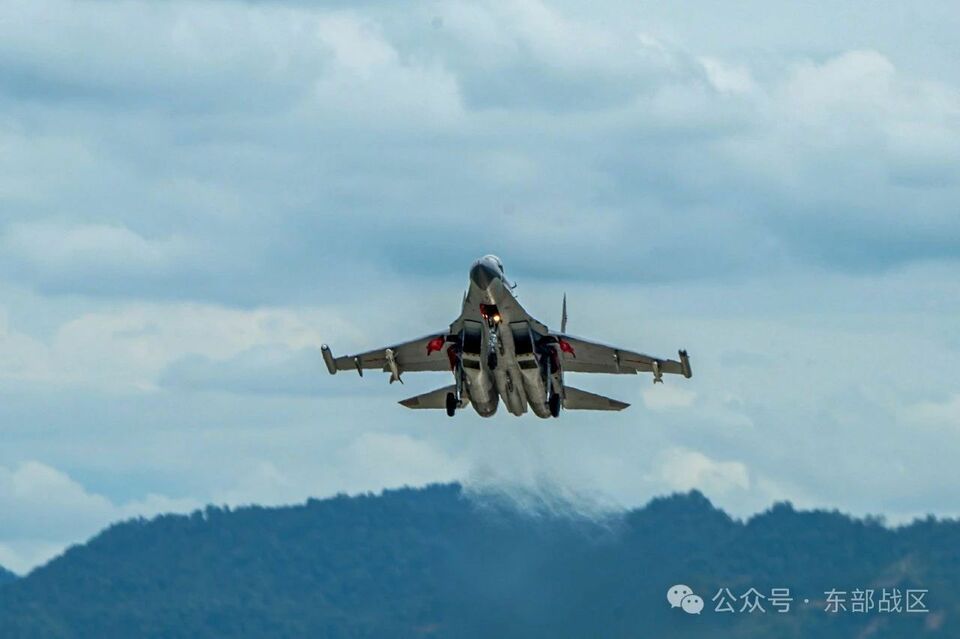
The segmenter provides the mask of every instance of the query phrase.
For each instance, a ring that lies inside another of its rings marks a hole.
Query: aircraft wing
[[[683,375],[688,378],[693,376],[686,351],[679,351],[679,360],[662,359],[624,349],[614,347],[567,335],[557,335],[562,361],[562,366],[565,371],[591,373],[632,374],[643,372],[653,373],[656,379],[663,373]]]
[[[450,371],[450,364],[446,351],[447,347],[448,331],[445,330],[416,339],[353,355],[334,357],[327,345],[322,345],[322,353],[328,369],[331,374],[341,371],[357,371],[362,375],[363,369],[377,369],[387,372],[396,373],[396,379],[402,372],[433,371]],[[397,367],[395,372],[391,363],[390,358]]]

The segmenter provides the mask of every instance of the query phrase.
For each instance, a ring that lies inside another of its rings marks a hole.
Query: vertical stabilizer
[[[566,294],[564,293],[563,297],[562,312],[561,323],[561,327],[560,332],[565,334],[566,332],[567,321],[568,317],[567,312],[567,305]]]

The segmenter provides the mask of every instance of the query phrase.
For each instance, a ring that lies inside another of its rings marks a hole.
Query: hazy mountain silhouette
[[[16,579],[16,575],[13,573],[0,566],[0,586],[1,586]]]
[[[835,512],[799,512],[784,503],[744,522],[730,518],[697,492],[657,499],[645,507],[599,520],[521,511],[496,499],[466,496],[459,485],[442,485],[355,497],[343,496],[292,507],[224,509],[211,507],[191,515],[122,522],[0,590],[0,637],[385,637],[490,637],[555,638],[564,637],[873,638],[960,637],[960,522],[930,519],[892,530],[875,520],[857,520]],[[927,588],[928,613],[853,613],[824,613],[824,591],[856,588],[889,589]],[[752,587],[769,596],[771,588],[790,587],[794,609],[782,615],[763,602],[767,612],[719,614],[711,598],[724,586],[737,597]],[[699,616],[668,605],[665,592],[676,582],[690,586],[707,604]]]

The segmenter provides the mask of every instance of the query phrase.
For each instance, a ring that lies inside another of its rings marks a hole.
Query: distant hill
[[[16,575],[13,573],[0,566],[0,586],[1,586],[16,579]]]
[[[733,520],[697,492],[653,500],[648,506],[599,521],[514,510],[493,500],[468,498],[457,484],[388,491],[379,496],[340,497],[283,508],[207,509],[188,516],[166,516],[117,524],[25,577],[0,588],[0,637],[327,637],[562,638],[566,637],[863,638],[960,637],[960,522],[927,519],[897,530],[832,512],[799,512],[783,503],[745,522]],[[875,588],[875,606],[882,589],[926,588],[929,613],[851,613],[824,613],[824,591]],[[736,597],[753,587],[767,596],[772,588],[789,587],[794,598],[792,611],[780,615],[765,601],[766,613],[717,613],[711,597],[724,586]],[[665,593],[675,582],[689,585],[707,604],[700,616],[669,607]]]

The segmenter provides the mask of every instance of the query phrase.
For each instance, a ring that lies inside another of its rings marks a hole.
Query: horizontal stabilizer
[[[627,408],[629,404],[621,401],[592,393],[569,386],[565,386],[564,393],[563,408],[570,410],[613,410],[618,411]]]
[[[455,393],[457,388],[453,385],[444,387],[400,401],[399,403],[407,408],[416,409],[446,409],[446,398],[449,393]],[[463,407],[464,403],[462,399],[459,407]]]

